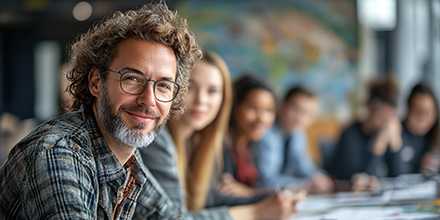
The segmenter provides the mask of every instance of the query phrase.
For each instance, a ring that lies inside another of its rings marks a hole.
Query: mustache
[[[147,114],[152,116],[160,120],[161,118],[161,114],[156,111],[155,111],[151,108],[146,108],[142,106],[138,105],[134,106],[128,105],[124,105],[120,107],[119,112],[118,114],[120,115],[122,111],[137,112]]]

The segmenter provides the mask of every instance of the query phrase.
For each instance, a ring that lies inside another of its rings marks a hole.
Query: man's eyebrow
[[[125,67],[121,69],[124,71],[131,71],[137,73],[138,73],[145,76],[145,74],[141,71],[135,68],[129,67]],[[164,76],[159,79],[157,80],[162,80],[175,81],[175,78],[174,77],[170,77]]]
[[[160,80],[166,80],[171,81],[175,81],[175,78],[171,77],[161,77]]]
[[[129,67],[125,67],[121,69],[124,71],[130,71],[144,75],[145,74],[141,73],[143,72],[135,68]]]

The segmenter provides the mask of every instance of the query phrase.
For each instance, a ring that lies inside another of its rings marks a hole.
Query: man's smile
[[[157,118],[153,116],[152,115],[139,112],[131,112],[127,111],[128,114],[136,121],[143,124],[147,124],[155,120]]]

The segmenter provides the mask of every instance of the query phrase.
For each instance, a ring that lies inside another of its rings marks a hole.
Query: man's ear
[[[101,77],[99,72],[94,66],[90,71],[88,77],[89,85],[89,89],[92,95],[96,97],[99,97],[100,87]]]

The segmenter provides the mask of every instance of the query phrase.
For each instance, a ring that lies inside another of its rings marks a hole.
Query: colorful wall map
[[[203,49],[214,51],[224,58],[230,69],[233,80],[245,72],[255,73],[267,78],[281,99],[288,88],[300,84],[310,87],[322,97],[322,113],[331,114],[351,109],[355,90],[358,85],[356,74],[357,68],[356,64],[358,44],[356,8],[355,0],[309,0],[271,1],[257,0],[251,1],[211,0],[205,1],[188,0],[177,2],[176,7],[180,14],[187,17],[189,25]]]

